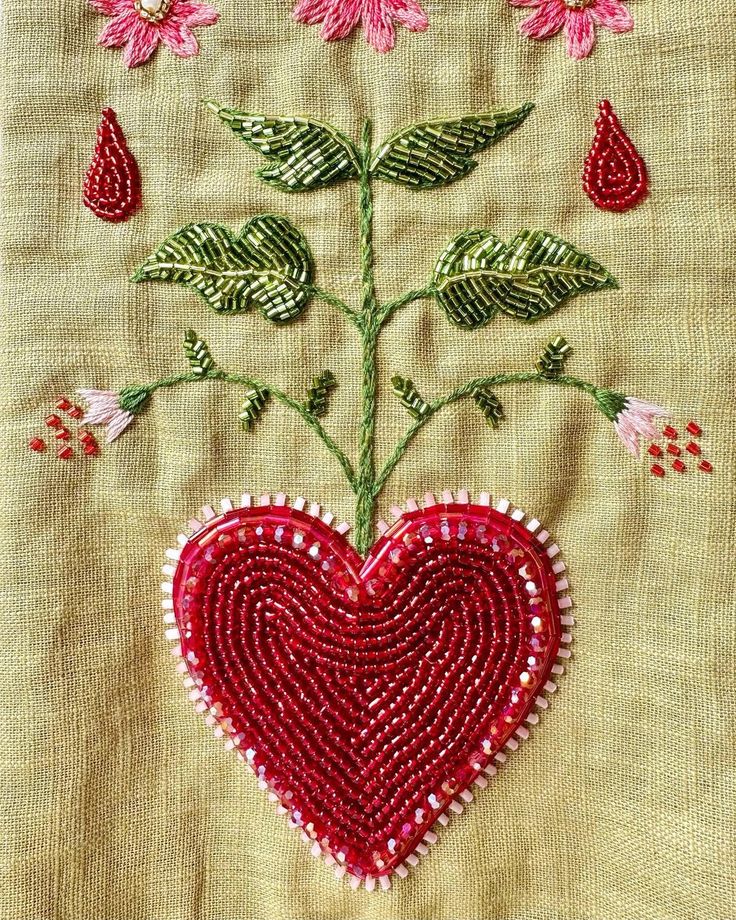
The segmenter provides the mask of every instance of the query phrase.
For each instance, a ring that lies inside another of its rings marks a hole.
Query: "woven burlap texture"
[[[82,3],[4,1],[1,404],[4,477],[0,558],[4,598],[0,641],[2,820],[0,915],[9,920],[635,920],[733,920],[734,788],[734,373],[732,159],[733,12],[716,2],[631,2],[637,29],[627,37],[603,33],[593,57],[578,65],[565,56],[562,40],[531,44],[516,34],[521,13],[500,0],[429,3],[430,32],[399,35],[397,51],[380,57],[359,37],[327,46],[313,29],[291,22],[288,0],[218,0],[221,22],[200,32],[202,55],[186,62],[161,49],[151,63],[127,73],[119,53],[94,46],[104,19]],[[315,437],[274,404],[251,435],[238,429],[238,392],[215,384],[163,392],[130,431],[92,462],[32,455],[25,445],[58,395],[80,386],[118,387],[182,369],[181,331],[195,327],[224,366],[257,374],[299,396],[313,374],[329,366],[339,380],[325,425],[352,452],[357,442],[359,343],[346,320],[316,301],[296,323],[277,329],[257,315],[220,318],[183,287],[129,284],[128,276],[166,235],[194,219],[237,226],[260,211],[284,213],[304,232],[315,253],[319,282],[356,303],[358,278],[355,183],[289,197],[253,177],[262,161],[202,107],[204,98],[268,113],[313,115],[357,136],[364,117],[372,117],[378,139],[415,120],[536,102],[537,110],[517,132],[483,155],[474,175],[446,189],[416,193],[376,184],[377,285],[383,299],[424,284],[445,241],[465,228],[487,227],[508,238],[522,227],[545,227],[577,243],[617,275],[621,289],[578,299],[533,326],[499,316],[478,333],[456,329],[430,301],[408,307],[388,326],[380,348],[379,456],[385,456],[408,422],[390,389],[391,373],[410,375],[424,395],[439,395],[473,375],[530,368],[542,344],[560,332],[574,345],[573,373],[671,407],[679,421],[698,418],[715,473],[654,478],[622,449],[611,426],[581,394],[540,387],[503,390],[507,421],[494,433],[470,402],[444,412],[422,433],[387,486],[379,511],[423,491],[465,487],[507,497],[543,520],[555,532],[569,565],[577,616],[573,664],[539,729],[463,815],[454,819],[417,870],[386,893],[353,892],[313,858],[257,788],[253,776],[215,741],[187,702],[164,640],[159,605],[160,562],[181,524],[204,503],[246,489],[304,494],[350,521],[354,507],[335,463]],[[649,165],[653,192],[643,205],[625,215],[602,214],[582,193],[580,176],[600,98],[610,98]],[[116,109],[143,176],[144,208],[128,224],[106,225],[81,206],[81,184],[103,106]]]

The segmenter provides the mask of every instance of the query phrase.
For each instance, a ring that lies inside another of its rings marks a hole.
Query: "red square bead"
[[[56,403],[56,408],[62,411],[68,411],[74,405],[65,397],[60,397]]]
[[[69,430],[62,426],[55,434],[55,439],[63,441],[68,441],[71,436]]]
[[[657,464],[653,464],[651,468],[652,474],[662,479],[665,475],[665,470],[661,465]]]
[[[59,449],[57,453],[57,458],[65,460],[71,458],[73,454],[72,448],[68,445],[64,445]]]
[[[72,405],[72,407],[67,410],[67,414],[71,417],[75,419],[80,419],[84,413],[82,409],[78,406]]]
[[[678,459],[673,462],[672,466],[675,471],[682,473],[686,471],[686,466],[683,461]]]
[[[51,414],[45,417],[44,421],[47,426],[51,428],[62,428],[62,421],[59,415]]]
[[[694,421],[688,421],[687,428],[688,432],[694,436],[698,436],[701,435],[702,431],[701,427]]]
[[[663,453],[662,449],[659,445],[652,443],[648,448],[648,452],[651,456],[656,457],[661,457]]]
[[[699,445],[692,441],[690,441],[686,446],[686,450],[694,456],[700,455],[701,449]]]
[[[710,473],[713,469],[712,464],[706,460],[702,460],[699,464],[698,468],[703,472]]]
[[[85,454],[91,456],[95,456],[99,454],[100,450],[98,445],[95,441],[95,443],[86,443],[83,449]]]
[[[42,452],[46,449],[46,445],[43,439],[36,437],[29,441],[28,445],[31,450],[35,452]]]
[[[676,439],[678,436],[678,431],[673,427],[668,425],[663,428],[663,433],[665,437],[672,439]]]
[[[675,456],[679,456],[681,453],[681,448],[673,443],[667,444],[667,452]]]

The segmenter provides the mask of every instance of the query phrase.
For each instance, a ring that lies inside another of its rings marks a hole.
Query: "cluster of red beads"
[[[55,411],[44,417],[44,425],[53,432],[53,438],[58,443],[56,455],[58,459],[65,460],[71,459],[74,455],[74,451],[69,442],[72,440],[72,433],[63,420]],[[85,428],[77,428],[76,437],[80,444],[84,454],[88,456],[97,456],[100,451],[99,445],[94,435]],[[83,417],[84,413],[81,407],[75,404],[66,397],[60,397],[55,404],[55,408],[77,422]],[[28,446],[31,451],[38,453],[44,452],[47,447],[46,441],[40,435],[29,439]]]
[[[644,161],[634,145],[623,129],[608,100],[604,100],[599,105],[600,113],[596,121],[596,131],[593,143],[585,162],[583,177],[584,190],[598,208],[619,212],[628,210],[643,200],[648,191],[648,175]]]
[[[141,189],[139,169],[136,161],[129,149],[123,133],[117,121],[115,112],[109,107],[102,111],[102,118],[97,133],[97,140],[93,156],[85,176],[83,191],[84,204],[97,216],[109,222],[121,222],[129,218],[141,204]]]
[[[309,839],[358,878],[385,875],[409,856],[457,795],[465,791],[526,718],[549,675],[560,645],[560,621],[553,564],[527,529],[499,512],[481,505],[445,504],[409,513],[377,543],[365,564],[341,535],[316,518],[287,507],[240,508],[211,521],[184,545],[174,579],[174,606],[184,658],[198,695],[266,785],[279,799]]]
[[[648,447],[648,453],[661,462],[654,463],[650,468],[653,475],[659,478],[664,478],[666,472],[662,463],[667,455],[674,458],[671,463],[672,469],[679,473],[687,472],[687,466],[683,459],[683,449],[678,441],[680,435],[677,429],[670,425],[663,427],[662,434],[667,441],[664,448],[655,442]],[[696,459],[701,458],[698,463],[698,470],[705,473],[711,473],[713,468],[711,462],[702,457],[702,449],[697,440],[688,440],[684,448],[686,452]],[[692,420],[687,423],[686,430],[692,438],[699,438],[702,433],[702,429],[698,423]]]

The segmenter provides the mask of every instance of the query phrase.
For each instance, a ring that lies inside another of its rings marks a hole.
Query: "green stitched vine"
[[[533,108],[529,103],[513,110],[425,122],[397,131],[373,150],[370,123],[366,122],[359,146],[330,125],[306,118],[254,115],[208,102],[208,108],[242,140],[265,157],[268,163],[257,174],[270,185],[288,192],[310,191],[343,180],[357,179],[360,240],[361,294],[358,309],[313,283],[313,259],[305,239],[287,218],[264,213],[249,220],[237,234],[221,225],[196,221],[177,231],[152,252],[131,280],[174,282],[194,291],[213,311],[229,316],[256,308],[273,323],[286,323],[301,314],[312,298],[340,311],[355,327],[361,339],[361,417],[355,466],[320,421],[328,412],[335,379],[330,370],[313,375],[302,402],[272,384],[218,367],[206,343],[190,330],[183,340],[189,371],[121,390],[115,407],[109,409],[109,392],[85,391],[92,400],[98,392],[105,412],[115,418],[115,436],[129,424],[158,390],[182,384],[210,382],[232,384],[239,394],[238,418],[248,431],[262,417],[270,399],[282,404],[308,426],[337,461],[356,497],[356,546],[363,554],[370,547],[375,503],[392,472],[418,433],[439,411],[465,398],[471,398],[490,427],[496,428],[504,413],[495,391],[503,385],[536,383],[575,388],[588,395],[605,415],[615,421],[627,409],[627,397],[562,373],[570,347],[559,335],[544,348],[534,370],[490,375],[465,382],[444,396],[426,400],[412,380],[398,374],[391,378],[394,392],[413,420],[378,471],[375,462],[377,383],[377,347],[380,334],[397,311],[421,299],[434,300],[453,323],[473,329],[483,325],[500,313],[525,322],[539,319],[578,295],[615,287],[613,276],[593,258],[548,231],[523,229],[507,244],[487,230],[469,230],[455,237],[440,255],[428,284],[383,304],[377,299],[374,270],[372,181],[379,178],[418,191],[460,180],[477,166],[474,155],[491,147],[522,124]]]

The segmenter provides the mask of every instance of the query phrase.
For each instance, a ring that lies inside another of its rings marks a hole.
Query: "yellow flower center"
[[[570,9],[582,10],[590,6],[594,3],[594,0],[563,0],[566,7]]]
[[[158,23],[162,21],[168,13],[172,4],[172,0],[135,0],[134,6],[136,11],[141,18],[149,22]]]

